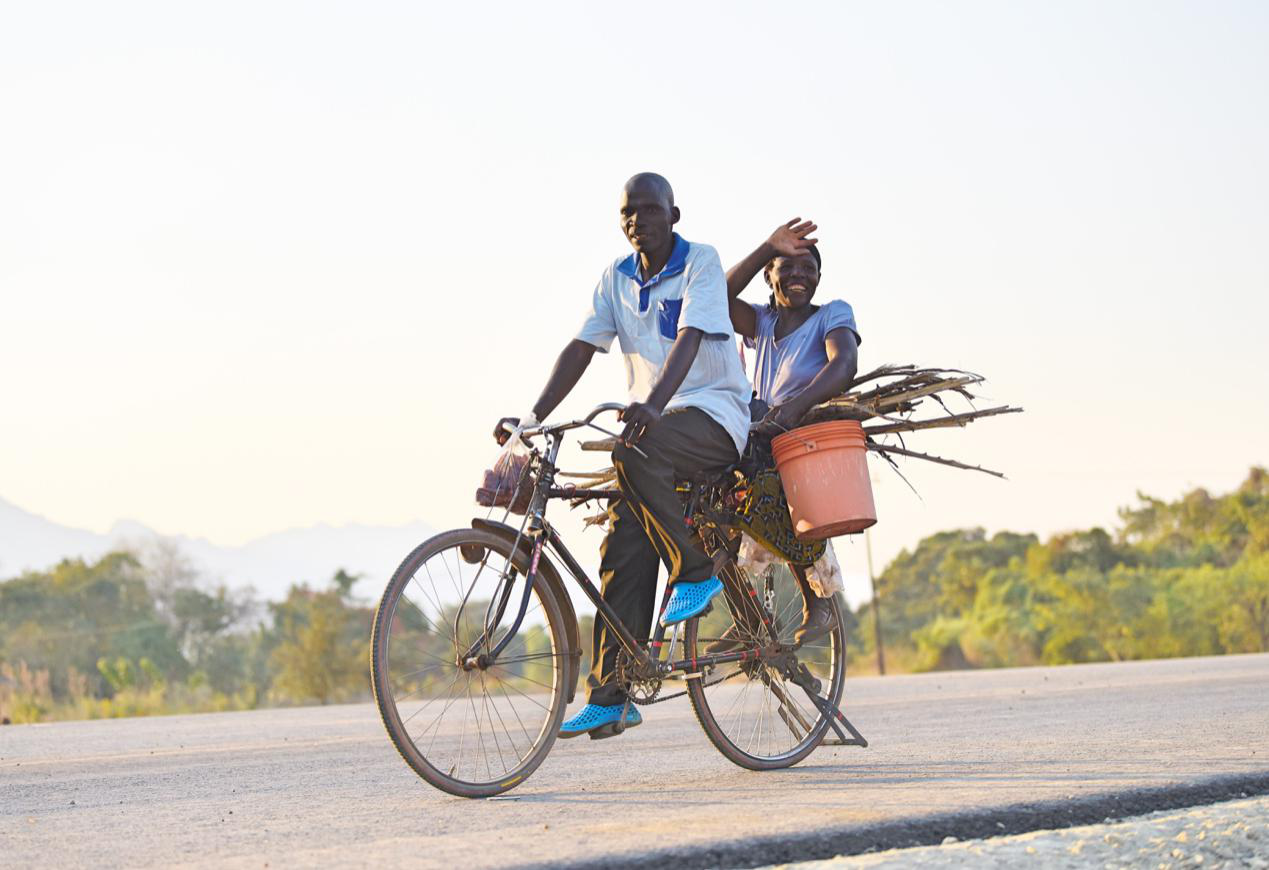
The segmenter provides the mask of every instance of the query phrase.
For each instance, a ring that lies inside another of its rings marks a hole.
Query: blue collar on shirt
[[[639,308],[640,313],[646,312],[649,306],[651,289],[664,280],[680,274],[684,271],[690,244],[676,233],[673,233],[674,246],[668,261],[662,270],[645,282],[639,278],[639,256],[636,252],[616,265],[617,270],[636,282],[640,287]]]

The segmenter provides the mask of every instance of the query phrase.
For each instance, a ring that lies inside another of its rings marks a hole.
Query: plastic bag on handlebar
[[[529,449],[520,436],[521,428],[517,427],[504,446],[491,469],[485,471],[482,484],[476,491],[476,504],[486,507],[503,507],[516,514],[523,514],[527,512],[532,496],[535,482],[531,470],[531,457]]]

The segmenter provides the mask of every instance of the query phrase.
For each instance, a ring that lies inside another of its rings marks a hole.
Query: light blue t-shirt
[[[754,307],[756,318],[755,339],[744,338],[745,345],[756,350],[754,385],[757,397],[771,406],[782,404],[800,393],[828,362],[825,338],[833,329],[848,328],[860,342],[852,307],[844,301],[832,300],[823,305],[795,330],[777,341],[774,334],[777,317],[775,308],[769,304]]]

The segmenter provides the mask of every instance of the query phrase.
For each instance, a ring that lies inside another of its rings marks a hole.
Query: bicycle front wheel
[[[753,770],[769,770],[793,766],[811,753],[822,740],[830,723],[803,688],[774,667],[756,659],[704,668],[700,676],[689,680],[689,697],[700,724],[715,747],[734,764]],[[791,647],[802,618],[802,594],[788,565],[774,565],[757,575],[732,563],[724,569],[724,582],[763,608],[782,646]],[[839,597],[831,599],[834,617],[831,632],[796,649],[797,664],[805,667],[818,686],[820,696],[836,706],[841,700],[845,671],[845,626]],[[729,629],[743,647],[756,651],[771,644],[770,633],[732,602],[745,600],[739,594],[705,618],[690,620],[685,631],[685,649],[699,657],[706,656],[705,646]]]
[[[547,584],[534,582],[519,630],[493,664],[473,665],[470,660],[490,651],[511,629],[524,600],[529,559],[497,535],[477,529],[460,529],[436,535],[409,554],[390,580],[375,617],[371,647],[373,692],[390,738],[408,765],[433,786],[455,795],[476,798],[500,794],[520,783],[538,767],[554,742],[565,711],[569,651],[562,613]]]

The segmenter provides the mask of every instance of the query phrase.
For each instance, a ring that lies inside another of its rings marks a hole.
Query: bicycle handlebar
[[[594,409],[583,421],[584,425],[592,422],[595,417],[602,413],[609,411],[620,411],[624,410],[626,406],[620,403],[611,402],[601,404]]]
[[[550,431],[559,432],[590,425],[597,416],[608,411],[623,411],[626,406],[620,403],[611,402],[602,404],[594,408],[585,418],[562,423],[542,423],[521,429],[520,436],[527,438],[542,434]],[[503,430],[510,434],[515,431],[515,427],[505,421],[502,425]]]
[[[557,433],[587,426],[594,428],[603,433],[612,437],[619,437],[612,433],[595,425],[592,421],[600,414],[611,411],[623,411],[627,405],[613,402],[599,404],[584,418],[564,423],[547,424],[543,423],[530,427],[526,427],[520,430],[520,437],[528,438],[547,433]],[[515,432],[516,428],[507,423],[502,423],[503,430],[510,434]],[[647,454],[636,446],[632,446],[635,451],[646,458]]]

